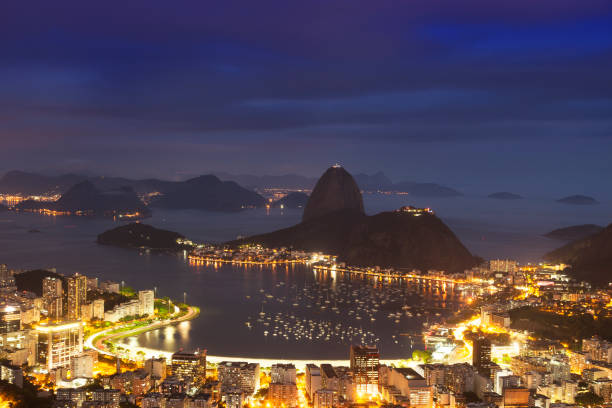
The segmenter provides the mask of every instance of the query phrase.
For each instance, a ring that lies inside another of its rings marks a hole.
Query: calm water
[[[186,291],[188,301],[203,308],[202,316],[190,323],[142,335],[138,340],[142,345],[167,349],[206,347],[211,354],[262,357],[308,358],[314,355],[323,358],[345,358],[350,340],[336,338],[312,340],[298,339],[284,329],[279,329],[276,337],[272,336],[273,326],[257,321],[262,307],[267,315],[284,313],[280,319],[290,327],[303,325],[303,319],[312,319],[314,324],[334,328],[341,323],[338,333],[362,330],[380,338],[381,350],[386,358],[402,357],[410,353],[410,338],[399,334],[418,330],[427,317],[408,317],[404,313],[397,324],[383,305],[374,322],[364,316],[359,320],[347,312],[356,305],[339,305],[340,312],[315,310],[317,302],[297,293],[328,293],[327,298],[334,299],[334,284],[337,290],[373,288],[372,282],[347,281],[344,277],[317,276],[304,266],[288,270],[224,266],[220,268],[190,266],[183,256],[141,253],[137,251],[96,245],[96,234],[117,225],[111,220],[0,213],[0,262],[21,269],[56,267],[59,272],[70,273],[77,271],[104,279],[123,281],[137,288],[157,287],[158,294],[181,299]],[[464,197],[449,199],[413,199],[365,195],[364,200],[369,214],[409,204],[432,207],[472,252],[485,258],[500,257],[516,258],[523,262],[537,261],[541,255],[562,244],[540,236],[551,229],[583,223],[606,225],[612,220],[612,203],[584,207],[562,205],[550,200],[529,199],[514,201],[499,201],[476,197]],[[278,211],[253,210],[235,214],[223,214],[192,211],[158,211],[146,223],[179,232],[193,239],[220,242],[244,235],[264,232],[295,224],[302,213],[294,210]],[[381,293],[393,293],[399,289],[411,307],[423,304],[428,307],[454,306],[461,294],[448,289],[403,287],[371,289]],[[429,319],[442,318],[445,312],[438,311],[442,316],[429,315]],[[249,329],[245,322],[250,322],[253,328]],[[40,233],[27,232],[34,229]]]

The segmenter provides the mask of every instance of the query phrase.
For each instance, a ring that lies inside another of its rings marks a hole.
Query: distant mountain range
[[[577,279],[588,281],[598,285],[606,285],[612,281],[612,223],[605,228],[598,232],[585,238],[580,239],[567,244],[545,255],[543,259],[553,262],[565,263],[571,265],[570,273]]]
[[[143,216],[149,215],[149,211],[145,205],[130,187],[123,187],[113,190],[101,191],[89,181],[82,181],[72,187],[62,195],[60,199],[54,202],[27,200],[20,203],[15,207],[19,210],[39,210],[43,209],[62,212],[68,212],[73,213],[82,212],[91,215],[113,215],[129,213],[138,213]]]
[[[328,169],[317,183],[306,205],[302,222],[292,227],[231,242],[228,245],[238,245],[246,243],[258,243],[270,247],[279,247],[283,246],[312,251],[320,251],[337,255],[339,259],[351,265],[391,267],[423,270],[435,269],[453,272],[462,271],[479,263],[479,259],[471,255],[449,228],[435,215],[425,212],[416,217],[414,213],[403,211],[384,212],[371,216],[364,215],[362,198],[356,183],[349,173],[341,168],[333,167]]]
[[[18,209],[31,210],[45,208],[60,211],[92,211],[96,213],[130,209],[140,209],[145,212],[149,212],[136,195],[147,198],[151,206],[170,209],[198,209],[214,211],[238,211],[245,208],[263,206],[266,201],[263,197],[230,181],[222,181],[214,175],[206,175],[180,182],[167,181],[154,179],[135,180],[117,177],[91,177],[72,175],[52,177],[17,171],[12,171],[4,175],[0,180],[0,193],[32,195],[53,194],[63,194],[56,203],[44,203],[28,200],[19,204]]]
[[[604,227],[592,224],[587,224],[583,225],[579,225],[556,229],[544,235],[549,238],[554,239],[565,241],[574,241],[580,239],[582,239],[597,233],[604,229]]]
[[[378,172],[371,175],[361,173],[357,174],[353,177],[360,189],[367,192],[386,191],[406,192],[415,196],[424,197],[452,197],[464,195],[462,193],[452,188],[434,183],[427,183],[408,181],[394,183],[382,172]],[[270,188],[302,189],[309,190],[313,189],[317,179],[292,174],[279,176],[271,176],[235,175],[227,173],[215,173],[220,179],[234,181],[241,185],[260,190]]]
[[[151,206],[170,209],[201,209],[213,211],[237,211],[247,208],[260,207],[266,204],[266,200],[255,192],[244,188],[232,181],[222,181],[217,177],[213,175],[205,175],[182,182],[178,182],[174,183],[164,191],[163,195],[151,202]]]

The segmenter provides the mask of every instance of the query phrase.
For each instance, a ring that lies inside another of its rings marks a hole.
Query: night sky
[[[611,198],[612,160],[612,2],[608,0],[450,0],[410,1],[406,0],[208,1],[5,1],[0,6],[0,172],[12,169],[133,176],[154,176],[173,179],[214,171],[260,174],[296,173],[315,176],[337,161],[353,172],[385,171],[393,180],[435,181],[469,192],[511,191],[558,196],[579,193]]]

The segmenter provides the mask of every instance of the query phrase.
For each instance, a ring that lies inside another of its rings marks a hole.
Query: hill
[[[581,195],[574,195],[566,197],[556,200],[556,201],[560,203],[574,205],[591,205],[598,204],[598,201],[596,200],[592,197]]]
[[[342,167],[335,165],[326,170],[317,182],[306,205],[303,216],[303,221],[307,221],[334,212],[342,210],[349,210],[364,214],[364,209],[363,202],[360,190],[352,176]]]
[[[70,174],[59,176],[49,176],[14,170],[16,171],[9,171],[0,178],[0,192],[7,194],[39,195],[44,194],[62,194],[72,186],[86,179],[85,176]]]
[[[270,247],[286,246],[309,251],[319,251],[337,255],[339,260],[351,265],[362,266],[375,266],[425,270],[436,269],[454,272],[462,271],[476,265],[478,261],[461,243],[451,230],[438,218],[434,215],[415,216],[401,211],[385,212],[369,216],[354,210],[339,210],[311,220],[306,220],[295,226],[266,234],[259,235],[228,243],[233,246],[245,243],[257,243]]]
[[[317,179],[294,174],[278,175],[266,175],[262,176],[250,175],[237,175],[219,172],[214,174],[220,179],[226,181],[234,181],[240,185],[255,189],[274,188],[299,189],[312,189],[316,182]]]
[[[191,248],[190,246],[178,243],[177,240],[185,238],[178,233],[157,228],[141,223],[131,223],[104,232],[97,237],[98,244],[126,247],[147,248],[159,250],[178,250]]]
[[[546,237],[553,239],[568,241],[573,241],[585,238],[589,236],[597,233],[604,229],[603,227],[597,225],[591,224],[586,224],[584,225],[579,225],[556,229],[544,235]]]
[[[570,273],[577,279],[591,282],[597,285],[606,285],[612,281],[612,224],[597,233],[587,237],[567,244],[545,255],[544,259],[551,262],[565,263],[571,265]]]
[[[308,194],[301,192],[292,192],[282,198],[273,202],[271,206],[275,208],[283,205],[284,208],[289,208],[293,209],[304,208],[309,198]]]
[[[97,188],[89,181],[83,181],[73,186],[60,197],[60,199],[54,202],[44,202],[29,200],[23,201],[15,207],[20,210],[47,210],[74,213],[82,213],[90,215],[109,216],[121,214],[133,214],[137,213],[144,216],[148,215],[150,212],[144,204],[130,187],[123,187],[115,190],[101,191]]]
[[[42,283],[45,277],[61,278],[64,289],[66,289],[66,282],[64,276],[51,271],[38,269],[40,270],[34,270],[28,271],[14,275],[16,285],[18,291],[27,291],[35,293],[39,296],[42,296]]]
[[[437,269],[451,272],[462,271],[479,263],[478,259],[471,255],[450,229],[436,216],[428,212],[413,212],[400,210],[391,212],[385,212],[370,216],[364,214],[361,194],[351,175],[342,168],[335,166],[326,171],[319,180],[308,201],[302,222],[292,227],[227,243],[233,245],[256,243],[271,247],[280,247],[285,246],[310,251],[318,251],[337,255],[339,260],[351,265],[362,266],[375,266],[422,270]]]
[[[232,181],[222,181],[217,177],[213,175],[204,175],[183,182],[175,183],[168,188],[160,197],[152,201],[151,205],[162,208],[171,209],[194,209],[229,212],[238,211],[247,208],[264,206],[266,202],[264,198],[255,192],[246,189]]]
[[[520,195],[514,193],[506,192],[498,192],[488,195],[488,198],[503,200],[511,200],[522,199],[524,198]]]

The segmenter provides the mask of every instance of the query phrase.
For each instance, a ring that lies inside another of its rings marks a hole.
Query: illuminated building
[[[321,364],[320,368],[321,372],[321,387],[327,389],[338,391],[339,387],[339,380],[335,370],[331,364]]]
[[[119,293],[119,283],[110,281],[104,281],[99,284],[99,288],[103,291],[106,292],[115,293]]]
[[[376,393],[378,389],[379,354],[378,348],[371,346],[358,346],[352,345],[350,349],[350,368],[353,373],[357,392],[372,394]]]
[[[479,372],[490,373],[491,359],[491,342],[488,338],[484,337],[480,337],[473,340],[473,365]]]
[[[294,364],[274,364],[271,368],[271,383],[288,384],[296,384],[296,369]]]
[[[236,362],[229,362],[225,361],[218,364],[217,370],[218,374],[218,378],[221,384],[221,393],[225,395],[227,390],[237,388],[241,389],[244,394],[248,396],[252,395],[259,387],[260,381],[260,366],[258,363]]]
[[[506,260],[499,259],[494,260],[490,260],[489,264],[491,272],[502,272],[511,274],[515,274],[518,270],[518,263],[517,261],[505,259]]]
[[[12,273],[5,264],[0,264],[0,293],[7,294],[13,292],[17,289],[16,286],[14,277]]]
[[[153,380],[161,380],[163,381],[166,377],[166,358],[152,358],[145,361],[144,368]]]
[[[81,310],[82,306],[86,301],[87,287],[87,277],[77,273],[73,276],[68,278],[67,291],[67,314],[69,319],[74,320],[81,318],[82,314]]]
[[[55,393],[56,406],[65,407],[71,407],[80,408],[86,399],[86,393],[84,389],[80,388],[58,388]],[[59,402],[61,404],[56,404]]]
[[[8,364],[2,364],[0,367],[0,380],[2,380],[15,385],[22,389],[23,386],[23,371],[21,367]]]
[[[136,396],[143,396],[151,387],[151,376],[143,369],[139,369],[134,371],[127,371],[113,375],[110,380],[110,384],[113,389],[119,390],[121,394],[128,394]]]
[[[138,292],[139,306],[139,315],[154,315],[154,294],[153,290],[144,290]]]
[[[168,395],[177,393],[181,393],[185,390],[186,386],[184,381],[180,380],[177,376],[169,376],[164,379],[161,385],[161,390],[164,395]]]
[[[56,368],[69,366],[72,358],[77,355],[83,353],[83,327],[82,322],[72,322],[54,323],[46,325],[40,325],[35,328],[38,333],[38,349],[37,362],[47,370],[50,371]]]
[[[54,277],[48,276],[43,279],[42,292],[43,298],[47,299],[52,298],[61,297],[63,293],[62,283],[61,279]]]
[[[321,372],[319,367],[314,364],[307,364],[306,367],[305,377],[306,391],[311,401],[313,400],[314,394],[317,390],[321,389]]]
[[[297,406],[298,396],[296,381],[296,367],[292,364],[274,364],[271,368],[271,382],[269,385],[268,400],[275,406],[282,406],[293,407]]]
[[[88,321],[92,320],[93,316],[93,303],[83,303],[81,306],[81,314],[80,316],[83,321]]]
[[[334,390],[328,389],[320,389],[314,392],[314,397],[313,401],[314,405],[314,408],[330,408],[337,407],[339,403],[339,399],[338,392]]]
[[[424,408],[428,408],[432,406],[433,400],[433,396],[432,387],[428,385],[426,380],[414,370],[410,368],[397,368],[393,367],[389,368],[387,384],[386,387],[394,387],[403,397],[407,397],[409,399],[411,407]]]
[[[155,392],[151,392],[144,395],[141,401],[141,408],[157,408],[162,407],[165,401],[165,398],[163,394]]]
[[[73,356],[70,364],[71,370],[71,378],[93,378],[93,367],[94,363],[92,354],[84,353],[77,355]]]
[[[244,404],[244,392],[240,387],[235,387],[226,390],[223,394],[223,399],[225,400],[226,408],[242,408]]]
[[[171,369],[172,375],[186,381],[188,380],[194,382],[204,382],[206,374],[206,350],[198,351],[192,353],[179,351],[173,354],[171,358]]]
[[[517,387],[513,388],[510,387],[503,390],[503,404],[504,408],[525,408],[529,407],[530,391],[526,388],[521,388]]]
[[[120,404],[120,394],[119,390],[113,389],[99,389],[101,390],[96,390],[92,392],[92,401],[99,403],[104,403],[106,408],[119,408]]]
[[[87,280],[87,285],[89,290],[93,290],[98,289],[98,278],[96,277],[88,277]]]
[[[268,400],[272,403],[273,406],[277,406],[296,407],[298,404],[298,393],[296,384],[286,383],[270,383],[269,386],[268,396]]]
[[[4,334],[9,333],[20,331],[21,327],[21,311],[17,305],[4,304],[0,305],[0,334]]]
[[[49,318],[57,320],[61,319],[63,315],[63,302],[61,297],[51,297],[49,298],[45,298],[45,303],[47,310]]]
[[[104,299],[97,299],[92,302],[93,306],[93,312],[92,310],[93,316],[92,314],[93,319],[99,320],[103,320],[104,318]]]

